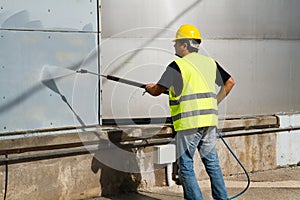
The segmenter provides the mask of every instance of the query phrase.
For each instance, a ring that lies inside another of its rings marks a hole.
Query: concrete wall
[[[47,200],[62,199],[79,199],[100,194],[101,190],[100,189],[99,174],[94,174],[89,168],[91,165],[92,155],[87,156],[79,156],[60,159],[49,160],[18,164],[13,165],[9,165],[8,170],[9,174],[8,179],[8,184],[7,199],[43,199]],[[4,176],[5,174],[3,165],[1,167],[1,183],[0,185],[1,191],[4,191]],[[1,196],[3,199],[3,192],[1,192]]]
[[[279,129],[275,128],[273,132],[267,128],[257,132],[257,134],[255,129],[251,129],[247,131],[242,131],[224,132],[225,139],[229,145],[246,168],[249,171],[261,171],[296,164],[300,162],[300,156],[297,152],[299,151],[300,125],[300,114],[295,115],[277,115],[278,119]],[[220,140],[218,144],[219,157],[224,175],[229,175],[239,173],[243,173],[242,169]],[[199,172],[198,176],[199,180],[205,173],[204,167],[199,159],[195,166]],[[231,137],[226,137],[226,135],[230,135],[239,133],[239,136]],[[194,156],[197,160],[198,155]]]
[[[61,132],[57,135],[44,133],[37,135],[34,133],[21,136],[9,135],[1,139],[1,152],[0,160],[5,158],[4,153],[10,160],[8,166],[8,179],[5,179],[6,173],[6,163],[1,161],[0,172],[0,197],[3,198],[6,182],[8,186],[7,193],[7,199],[43,199],[47,200],[62,199],[80,199],[95,196],[104,195],[128,191],[136,190],[140,183],[140,175],[116,170],[116,169],[97,159],[97,155],[108,154],[112,157],[116,156],[114,148],[106,150],[104,149],[97,151],[98,148],[105,147],[106,138],[99,139],[96,132],[92,131],[88,132],[81,132],[78,130],[70,130],[62,134]],[[94,151],[90,150],[94,147]]]
[[[11,161],[8,165],[8,182],[7,199],[73,199],[79,199],[101,195],[109,195],[127,191],[135,191],[140,188],[151,187],[155,185],[166,186],[164,165],[158,165],[153,162],[153,147],[127,149],[117,148],[107,141],[114,138],[107,135],[104,130],[99,129],[85,132],[71,130],[66,134],[52,135],[43,134],[37,137],[25,137],[17,139],[12,135],[1,141],[2,147],[0,162],[0,197],[2,199],[5,185],[5,174],[4,149],[8,154],[8,158],[18,158],[24,156],[41,155],[39,158],[24,159],[20,161]],[[279,122],[277,116],[261,116],[256,118],[238,119],[227,120],[221,123],[224,129],[223,133],[225,139],[249,172],[267,170],[300,162],[299,154],[294,153],[298,148],[300,131],[283,129],[283,124],[276,128]],[[130,138],[140,136],[144,137],[155,134],[170,134],[170,128],[147,126],[139,127],[123,127],[122,140],[126,138],[127,144]],[[239,174],[242,170],[219,139],[217,146],[221,164],[224,175]],[[202,180],[207,177],[206,173],[197,153],[195,153],[195,169],[198,178]],[[280,116],[281,124],[285,118],[291,122],[295,129],[300,126],[299,115],[293,116]],[[61,156],[55,155],[41,157],[42,154],[68,152]],[[141,143],[141,139],[133,143]],[[118,137],[112,141],[118,141]],[[125,156],[124,152],[131,157]]]

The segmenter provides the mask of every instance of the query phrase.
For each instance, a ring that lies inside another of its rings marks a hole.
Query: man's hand
[[[166,88],[162,86],[152,83],[148,83],[150,84],[146,84],[145,88],[146,92],[147,92],[153,96],[158,96],[164,92],[165,90],[166,92]]]

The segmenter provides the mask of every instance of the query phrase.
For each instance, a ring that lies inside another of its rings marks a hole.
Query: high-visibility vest
[[[217,104],[215,83],[217,66],[215,61],[211,58],[197,53],[191,53],[182,58],[175,60],[180,69],[183,82],[183,88],[181,93],[179,96],[175,96],[173,85],[169,90],[169,95],[170,111],[172,118],[175,131],[179,131],[184,130],[218,125],[218,108]]]

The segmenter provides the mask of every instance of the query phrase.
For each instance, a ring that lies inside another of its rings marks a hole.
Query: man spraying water
[[[196,148],[199,152],[211,181],[212,193],[213,199],[228,199],[227,192],[223,178],[216,149],[216,128],[218,124],[218,105],[231,90],[234,85],[233,78],[215,61],[211,58],[197,53],[202,39],[198,30],[194,25],[185,24],[178,29],[174,43],[175,53],[179,58],[171,63],[166,70],[157,84],[150,83],[145,86],[146,91],[153,96],[157,96],[169,89],[169,98],[170,110],[175,131],[177,132],[176,139],[180,179],[183,186],[184,195],[184,199],[188,200],[202,200],[202,194],[195,175],[193,163],[193,158]],[[216,94],[215,83],[222,87],[217,95]]]

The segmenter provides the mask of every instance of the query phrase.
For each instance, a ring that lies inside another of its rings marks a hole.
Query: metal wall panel
[[[155,40],[153,41],[145,47],[143,46],[148,40],[140,39],[111,39],[103,41],[101,46],[102,60],[102,73],[114,75],[139,82],[144,83],[158,81],[160,75],[164,70],[167,63],[162,61],[167,58],[174,59],[173,52],[167,51],[172,47],[170,40]],[[120,83],[116,83],[108,80],[103,80],[102,85],[102,94],[103,118],[126,118],[130,117],[134,118],[143,117],[153,117],[168,116],[169,114],[167,96],[157,97],[151,97],[147,94],[142,97],[143,89],[137,88]],[[119,48],[112,48],[117,46]]]
[[[97,71],[97,59],[84,61],[97,45],[97,39],[95,34],[63,33],[29,32],[14,31],[0,31],[0,47],[1,66],[0,81],[0,89],[1,93],[0,104],[0,130],[5,131],[26,130],[31,129],[60,127],[80,125],[74,116],[76,112],[86,124],[97,124],[97,113],[95,116],[95,102],[99,97],[94,95],[97,88],[97,78],[85,76],[79,77],[73,71],[67,72],[71,75],[60,78],[60,72],[57,79],[55,75],[53,81],[50,85],[42,84],[43,67],[46,65],[61,67],[62,75],[65,75],[65,67],[77,66],[78,68],[82,65],[87,68],[93,71]],[[70,108],[63,100],[60,95],[64,95],[75,113]],[[85,109],[90,115],[82,114],[80,108]],[[78,96],[78,92],[85,95],[85,99]],[[78,86],[79,81],[84,90]]]
[[[185,1],[175,0],[158,1],[136,0],[119,1],[113,0],[102,0],[102,13],[103,43],[101,47],[102,61],[102,69],[105,74],[117,75],[142,82],[156,82],[164,70],[165,66],[175,59],[172,40],[180,24],[191,23],[199,27],[204,38],[201,51],[203,53],[212,56],[228,70],[236,81],[236,85],[230,95],[220,106],[220,116],[258,115],[300,111],[300,93],[297,88],[300,81],[300,69],[298,65],[300,57],[300,21],[300,1],[294,0],[239,1],[233,0],[189,0]],[[141,96],[142,90],[104,80],[103,85],[103,118],[134,117],[162,117],[169,116],[167,97],[150,97],[149,95]]]
[[[298,65],[300,61],[300,40],[208,40],[203,44],[212,57],[216,58],[224,67],[230,71],[236,82],[234,89],[222,106],[226,106],[226,114],[231,116],[244,115],[257,115],[281,113],[283,112],[294,113],[300,111],[300,90],[297,88],[300,82],[300,69]]]
[[[156,82],[167,64],[176,58],[171,40],[179,26],[184,23],[192,23],[199,27],[204,39],[201,51],[217,59],[233,76],[237,83],[229,98],[221,104],[221,115],[226,116],[266,114],[281,112],[300,112],[300,96],[298,88],[300,74],[299,61],[300,15],[298,11],[300,7],[300,1],[294,0],[237,1],[233,0],[166,0],[162,1],[134,0],[119,1],[115,0],[102,0],[102,14],[103,40],[101,46],[101,71],[105,74],[115,75],[142,82]],[[80,125],[73,111],[89,125],[97,122],[99,94],[98,78],[84,75],[72,75],[54,82],[67,98],[73,110],[66,104],[58,94],[41,84],[40,77],[42,67],[46,64],[66,67],[80,63],[95,73],[98,69],[97,37],[98,31],[97,10],[99,6],[96,0],[39,1],[35,0],[22,1],[12,0],[0,0],[0,26],[1,34],[0,61],[1,79],[0,130],[7,131],[75,125]],[[109,81],[103,80],[102,95],[103,118],[144,117],[163,117],[169,115],[167,96],[159,97],[142,96],[142,90]]]
[[[236,82],[234,89],[225,101],[220,104],[221,116],[257,115],[266,114],[272,114],[282,112],[295,112],[300,111],[300,92],[297,88],[300,82],[300,69],[298,65],[300,62],[300,41],[293,40],[206,40],[203,42],[201,52],[214,58],[232,75]],[[148,42],[148,39],[118,39],[105,40],[107,45],[102,45],[102,58],[103,73],[114,75],[145,83],[158,81],[166,66],[175,58],[172,43],[169,39],[158,39],[148,43],[148,47],[138,48]],[[103,118],[134,117],[151,117],[168,116],[168,99],[165,97],[151,97],[147,94],[142,96],[143,90],[122,84],[118,84],[108,81],[103,81]],[[118,45],[119,49],[110,48]]]
[[[70,126],[77,126],[98,124],[99,106],[99,77],[76,74],[73,70],[85,68],[96,73],[99,69],[99,61],[98,44],[99,40],[98,21],[99,0],[80,0],[48,1],[30,0],[26,1],[10,0],[0,0],[0,97],[0,132],[53,128],[62,128]],[[54,79],[44,81],[45,75]],[[53,74],[46,74],[56,72]]]
[[[103,33],[103,37],[110,37],[125,31],[142,27],[157,27],[169,29],[176,31],[181,24],[186,23],[191,23],[200,27],[203,37],[207,39],[218,38],[271,38],[290,39],[300,38],[300,27],[299,23],[300,17],[300,0],[266,0],[262,1],[258,0],[251,1],[231,0],[166,0],[162,1],[158,0],[128,0],[124,1],[114,0],[102,0]],[[127,37],[135,37],[133,32],[128,32]],[[144,37],[144,35],[139,35],[139,37]]]
[[[0,24],[2,29],[15,29],[38,30],[57,30],[70,31],[97,32],[97,8],[98,10],[97,0],[53,0],[49,1],[33,0],[8,0],[1,0],[0,3],[1,8],[0,13]]]

